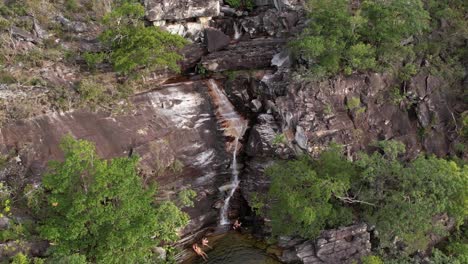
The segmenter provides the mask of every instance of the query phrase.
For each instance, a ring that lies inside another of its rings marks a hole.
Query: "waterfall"
[[[234,138],[234,144],[227,144],[228,151],[232,150],[231,179],[230,183],[219,188],[221,192],[227,191],[228,194],[220,211],[220,225],[224,225],[229,224],[228,213],[231,199],[239,185],[239,173],[237,161],[237,157],[239,146],[239,142],[248,127],[248,121],[238,113],[236,112],[235,108],[229,100],[224,90],[220,88],[215,80],[211,79],[207,81],[208,89],[211,98],[216,109],[216,116],[225,136],[229,138]]]
[[[241,26],[237,26],[239,25],[235,22],[234,23],[234,32],[235,30],[234,39],[236,40],[240,39],[240,38],[242,35]]]
[[[222,208],[220,213],[221,217],[220,221],[220,225],[225,225],[230,224],[228,216],[228,212],[230,203],[230,201],[236,190],[240,182],[238,177],[239,175],[237,160],[237,154],[238,144],[239,138],[236,138],[235,141],[231,167],[232,173],[230,188],[228,195],[225,200]]]

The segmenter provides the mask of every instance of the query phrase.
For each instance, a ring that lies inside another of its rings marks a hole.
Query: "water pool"
[[[254,239],[247,235],[242,235],[236,232],[230,232],[230,233],[217,237],[210,238],[213,249],[204,248],[204,251],[208,254],[209,258],[206,262],[200,257],[193,258],[183,264],[259,264],[277,264],[282,263],[266,252],[266,245]]]

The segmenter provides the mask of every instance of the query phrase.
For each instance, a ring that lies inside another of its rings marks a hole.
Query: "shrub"
[[[194,190],[190,189],[183,189],[185,190],[181,190],[178,195],[178,199],[181,205],[181,206],[188,207],[193,207],[194,205],[193,199],[197,196],[197,194]]]
[[[13,257],[11,263],[12,264],[28,264],[30,263],[27,256],[22,253],[19,253]]]
[[[253,0],[226,0],[226,3],[230,6],[237,9],[244,9],[251,10],[254,8],[254,4]]]
[[[364,264],[384,264],[380,257],[371,255],[370,256],[366,256],[361,258],[361,263]]]
[[[97,67],[97,65],[105,61],[106,55],[105,53],[93,53],[87,52],[83,54],[83,58],[85,61],[87,65],[91,70],[95,70]]]

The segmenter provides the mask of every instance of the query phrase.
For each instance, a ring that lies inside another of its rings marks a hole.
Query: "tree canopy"
[[[268,213],[271,218],[273,231],[274,235],[300,235],[306,237],[314,237],[327,226],[333,226],[337,224],[348,223],[352,220],[349,209],[337,206],[337,201],[336,196],[344,196],[350,185],[350,179],[354,176],[355,170],[350,163],[337,154],[339,151],[339,147],[334,147],[321,155],[320,159],[316,161],[311,160],[306,157],[295,160],[279,163],[267,169],[266,173],[271,177],[271,186],[268,194],[268,198],[271,202],[271,208]],[[283,223],[290,223],[286,225]]]
[[[426,249],[430,234],[445,232],[435,218],[445,215],[455,220],[455,227],[460,226],[468,215],[468,168],[464,166],[460,167],[455,162],[430,156],[421,155],[410,162],[400,160],[399,155],[405,152],[404,144],[394,141],[384,141],[377,144],[380,150],[370,154],[361,154],[358,160],[352,163],[346,160],[338,147],[333,146],[316,160],[306,158],[278,163],[268,168],[266,172],[271,178],[271,184],[268,195],[271,205],[265,212],[270,219],[274,235],[299,235],[313,239],[324,227],[335,227],[341,224],[352,222],[353,214],[375,226],[379,232],[380,244],[382,248],[391,248],[395,240],[404,242],[408,253]]]
[[[105,29],[100,36],[100,39],[108,51],[99,54],[87,55],[88,62],[94,63],[96,58],[103,59],[102,54],[113,66],[115,71],[120,73],[127,74],[131,73],[141,68],[144,68],[149,71],[166,68],[178,72],[180,69],[177,63],[183,57],[176,52],[188,42],[182,37],[152,26],[146,27],[144,20],[144,7],[139,3],[135,1],[122,1],[109,13],[103,18],[103,22]]]
[[[418,35],[428,28],[429,22],[429,14],[423,7],[421,0],[394,0],[390,1],[378,0],[367,0],[357,4],[351,1],[335,0],[309,0],[307,5],[311,19],[309,24],[297,41],[293,42],[292,46],[298,56],[307,60],[312,71],[318,76],[323,76],[327,77],[343,71],[348,74],[354,71],[376,70],[381,65],[392,63],[395,59],[403,41],[413,36]]]
[[[43,182],[46,193],[46,202],[40,232],[42,236],[53,243],[52,252],[55,257],[69,257],[75,254],[74,258],[78,260],[85,257],[88,262],[99,263],[146,263],[150,261],[152,256],[151,248],[163,242],[170,242],[178,239],[177,230],[187,224],[188,216],[182,212],[171,202],[155,203],[155,186],[144,187],[136,171],[138,157],[126,158],[116,158],[109,160],[101,159],[96,153],[94,145],[87,141],[73,139],[70,135],[63,139],[61,145],[65,158],[63,162],[51,162],[49,173],[44,177]]]

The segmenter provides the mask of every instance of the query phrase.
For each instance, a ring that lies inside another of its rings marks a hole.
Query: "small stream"
[[[211,237],[210,239],[213,249],[205,248],[202,249],[208,254],[209,259],[205,261],[200,257],[195,257],[183,263],[186,264],[280,264],[280,262],[266,252],[267,245],[252,238],[248,235],[243,235],[236,232],[229,232],[229,233],[216,237]]]

